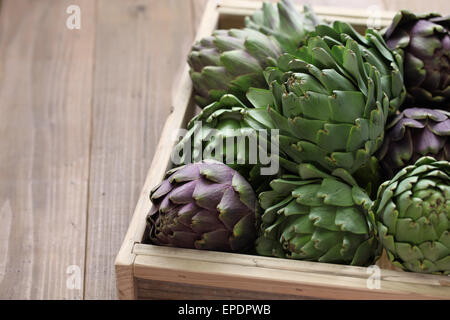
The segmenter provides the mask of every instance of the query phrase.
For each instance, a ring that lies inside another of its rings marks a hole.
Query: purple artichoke
[[[436,109],[414,108],[410,108],[403,111],[388,124],[384,142],[378,156],[382,166],[389,178],[396,174],[399,170],[408,165],[414,164],[421,156],[431,156],[438,160],[450,160],[450,112]]]
[[[408,99],[410,104],[415,103],[431,103],[436,106],[438,105],[443,109],[449,110],[450,104],[450,16],[444,17],[437,14],[416,15],[407,11],[401,11],[394,18],[392,23],[385,33],[387,45],[392,49],[400,49],[404,51],[404,59],[405,63],[404,72],[405,83],[408,93]]]
[[[147,218],[150,239],[152,243],[160,245],[211,250],[241,252],[253,248],[256,235],[256,209],[257,203],[255,193],[247,181],[236,171],[222,163],[212,160],[204,160],[204,161],[183,166],[170,170],[167,174],[167,178],[151,191],[150,198],[154,205]]]

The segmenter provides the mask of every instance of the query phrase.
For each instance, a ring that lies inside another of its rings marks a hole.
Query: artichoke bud
[[[224,95],[217,101],[207,106],[188,123],[188,131],[177,144],[174,149],[174,159],[179,158],[178,162],[174,161],[176,165],[199,161],[203,159],[213,159],[225,163],[240,173],[258,190],[265,188],[270,180],[266,175],[275,176],[280,170],[279,166],[280,158],[285,155],[280,153],[277,138],[277,128],[265,109],[273,103],[273,97],[269,90],[253,88],[247,92],[247,100],[252,104],[253,108],[248,108],[236,97],[230,94]]]
[[[256,11],[252,18],[247,17],[246,22],[247,27],[243,29],[217,30],[209,37],[203,39],[193,45],[188,61],[191,68],[190,73],[196,95],[194,100],[202,108],[216,101],[226,94],[233,94],[245,103],[251,106],[246,99],[246,92],[252,87],[267,89],[267,84],[264,80],[263,69],[275,66],[278,58],[284,52],[294,53],[307,35],[319,22],[310,8],[305,7],[305,14],[299,13],[289,0],[282,0],[278,5],[266,3],[261,10]],[[211,72],[207,73],[210,68],[220,68],[220,72]]]
[[[219,161],[205,160],[200,162],[182,166],[168,172],[165,180],[151,191],[150,198],[153,203],[152,210],[147,217],[149,240],[154,244],[187,248],[237,252],[245,252],[253,249],[257,226],[257,206],[256,195],[247,181],[234,170]]]
[[[246,17],[245,22],[247,27],[253,29],[257,30],[276,39],[282,48],[282,52],[287,52],[292,53],[303,44],[304,40],[310,32],[314,31],[314,27],[320,22],[310,7],[304,5],[303,12],[299,12],[293,3],[289,0],[283,0],[276,4],[265,2],[260,10],[258,10],[250,17]]]
[[[371,210],[377,221],[380,239],[393,265],[404,270],[425,273],[450,274],[450,163],[444,160],[438,161],[431,157],[422,157],[413,164],[405,167],[392,178],[381,185],[378,191],[378,196]]]
[[[190,74],[192,79],[196,95],[195,100],[202,108],[218,100],[225,94],[229,93],[235,95],[247,104],[245,94],[250,87],[266,88],[267,85],[264,80],[263,73],[264,68],[275,65],[277,57],[282,53],[280,46],[276,40],[256,30],[245,28],[246,29],[217,30],[209,37],[203,39],[194,45],[188,58],[188,62],[191,68]]]
[[[340,22],[332,26],[320,25],[316,27],[316,32],[308,37],[307,44],[292,54],[284,54],[279,57],[277,67],[265,69],[264,75],[274,98],[268,112],[276,126],[281,129],[280,144],[281,151],[287,156],[285,160],[297,163],[311,163],[328,172],[341,168],[353,174],[366,164],[378,149],[383,141],[385,124],[389,113],[393,113],[401,104],[405,95],[405,88],[398,83],[399,69],[393,55],[386,45],[380,34],[373,30],[368,30],[364,36],[360,35],[348,24]]]
[[[444,110],[420,108],[406,108],[391,121],[387,126],[387,130],[383,144],[377,155],[385,175],[388,179],[394,177],[392,176],[406,166],[414,164],[418,159],[424,156],[431,156],[438,160],[450,160],[450,113]]]
[[[403,58],[405,62],[404,81],[408,92],[407,99],[407,105],[425,105],[431,103],[434,107],[450,111],[450,16],[442,17],[435,13],[417,15],[404,10],[397,13],[393,20],[392,24],[386,29],[384,36],[387,44],[390,49],[396,50],[395,57],[397,61]]]
[[[260,235],[256,242],[256,249],[259,254],[265,255],[304,260],[344,264],[355,265],[370,265],[379,254],[380,248],[375,236],[375,220],[368,212],[372,202],[366,192],[357,186],[356,182],[347,171],[340,169],[330,174],[324,172],[310,164],[300,164],[298,176],[291,175],[272,180],[270,184],[272,190],[261,193],[259,197],[260,204],[263,210],[261,230]]]

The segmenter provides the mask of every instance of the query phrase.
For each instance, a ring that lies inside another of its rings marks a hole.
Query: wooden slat
[[[367,289],[367,278],[357,277],[350,275],[337,275],[333,273],[321,273],[314,269],[301,271],[279,267],[283,261],[279,260],[279,265],[272,267],[263,267],[258,264],[259,257],[254,257],[253,264],[236,264],[229,261],[228,257],[218,261],[208,261],[197,259],[187,259],[178,255],[168,256],[156,256],[136,255],[134,273],[136,278],[168,282],[174,282],[199,286],[206,286],[240,290],[254,291],[271,293],[275,296],[280,295],[296,295],[301,297],[335,299],[336,297],[343,299],[450,299],[450,291],[448,285],[438,286],[431,283],[408,283],[382,278],[380,282],[381,289]]]
[[[95,30],[95,1],[87,0],[56,1],[51,0],[33,1],[4,0],[1,4],[0,23],[0,242],[0,299],[79,299],[83,297],[82,286],[82,275],[84,268],[89,150],[93,57]],[[66,28],[66,8],[70,5],[79,5],[82,9],[82,19],[81,30],[70,30]],[[66,284],[68,278],[67,267],[74,265],[75,276],[81,276],[81,289],[70,290]]]
[[[398,0],[394,1],[372,0],[367,1],[353,0],[316,0],[312,1],[308,0],[292,0],[296,5],[300,6],[304,4],[310,4],[314,6],[325,7],[332,7],[336,8],[340,11],[360,11],[363,15],[372,12],[376,6],[382,11],[396,11],[406,9],[415,12],[438,12],[444,15],[450,14],[450,2],[446,0],[435,0],[431,1],[415,0]],[[227,0],[227,1],[240,3],[245,6],[253,6],[257,7],[263,1],[259,0]],[[271,2],[277,2],[280,0],[268,0]],[[260,3],[257,5],[250,2]]]
[[[99,14],[97,28],[96,57],[96,68],[94,90],[93,146],[92,151],[87,254],[86,299],[107,299],[116,297],[114,265],[114,258],[121,245],[148,169],[161,133],[164,122],[171,110],[171,89],[177,74],[183,65],[195,34],[191,1],[170,1],[148,0],[125,1],[121,0],[101,0],[98,6]],[[118,269],[118,275],[124,275],[122,271]],[[189,98],[182,96],[183,101]]]
[[[311,262],[260,256],[209,251],[203,251],[188,249],[184,249],[142,244],[136,244],[133,251],[137,255],[160,257],[176,257],[180,259],[220,263],[226,261],[228,264],[283,270],[321,274],[325,275],[342,276],[362,279],[366,280],[368,278],[367,269],[363,267]],[[382,280],[405,283],[430,285],[447,287],[450,291],[450,278],[446,276],[440,276],[388,270],[382,269],[380,276]]]
[[[300,296],[288,295],[275,295],[272,293],[252,291],[250,290],[239,290],[224,288],[195,285],[189,285],[181,283],[168,282],[151,280],[137,279],[137,294],[140,299],[175,300],[272,300],[276,299],[289,300],[298,299]],[[308,299],[307,297],[303,297],[301,298]]]

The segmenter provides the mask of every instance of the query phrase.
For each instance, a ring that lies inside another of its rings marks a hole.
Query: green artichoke
[[[262,255],[332,263],[356,265],[370,265],[379,253],[379,245],[375,235],[373,216],[368,215],[368,210],[372,203],[365,191],[358,187],[352,177],[342,170],[336,170],[333,175],[329,175],[308,164],[300,164],[299,169],[300,176],[289,175],[274,180],[270,183],[272,190],[260,194],[259,199],[261,207],[265,210],[262,216],[262,235],[256,240],[256,247],[257,253]]]
[[[268,66],[273,66],[282,51],[277,41],[256,30],[245,28],[246,29],[217,30],[209,37],[203,39],[194,45],[187,61],[191,67],[190,74],[196,94],[195,101],[200,107],[204,107],[218,100],[223,94],[230,93],[245,101],[245,94],[250,87],[263,88],[267,87],[262,72]]]
[[[294,53],[299,48],[309,32],[314,31],[315,27],[320,21],[309,6],[304,6],[304,10],[301,14],[290,0],[283,0],[275,4],[268,2],[263,3],[262,9],[258,10],[250,17],[245,18],[246,27],[260,31],[265,34],[273,36],[280,44],[283,52],[288,53]]]
[[[401,11],[394,18],[392,23],[386,31],[384,35],[388,46],[392,49],[398,49],[403,52],[405,63],[405,83],[408,93],[408,102],[411,104],[421,104],[425,105],[430,104],[435,107],[439,107],[443,109],[449,110],[450,106],[450,16],[443,17],[438,14],[430,14],[416,15],[407,11]]]
[[[437,273],[450,274],[450,163],[446,161],[438,161],[430,157],[422,157],[415,164],[403,168],[393,179],[382,184],[379,189],[377,198],[372,209],[375,213],[380,239],[393,265],[405,270],[424,273]]]
[[[436,109],[414,108],[409,108],[404,110],[388,124],[384,142],[378,154],[381,165],[387,177],[391,178],[405,166],[414,164],[421,156],[431,156],[438,160],[450,160],[450,112]]]
[[[150,239],[152,243],[160,245],[211,250],[241,252],[249,250],[253,248],[256,235],[256,217],[257,203],[255,194],[248,182],[237,172],[222,163],[211,160],[204,161],[176,168],[167,173],[167,178],[151,191],[150,199],[153,203],[153,207],[147,218]]]
[[[274,104],[273,96],[269,90],[250,88],[246,96],[251,108],[246,107],[238,98],[229,94],[222,96],[218,101],[211,104],[206,107],[187,124],[188,131],[177,144],[174,149],[172,159],[175,165],[191,163],[206,159],[213,159],[225,163],[232,168],[238,171],[242,176],[248,180],[257,192],[266,189],[271,178],[280,172],[280,165],[297,173],[297,165],[286,159],[287,155],[279,151],[278,131],[273,121],[267,114],[267,107]],[[274,135],[270,129],[275,129]]]
[[[356,171],[367,162],[381,145],[384,137],[384,128],[389,112],[394,112],[401,104],[406,94],[402,79],[401,57],[387,49],[381,36],[374,30],[368,30],[365,37],[360,36],[349,24],[335,22],[333,28],[320,24],[316,29],[316,36],[310,37],[306,45],[297,51],[296,56],[285,54],[278,59],[277,67],[266,68],[265,77],[271,88],[275,102],[268,110],[268,114],[272,118],[276,128],[280,128],[280,149],[289,156],[289,160],[294,163],[308,162],[330,171],[341,167],[352,173]]]
[[[174,152],[180,156],[180,163],[188,163],[198,161],[204,158],[215,159],[236,168],[242,165],[249,165],[258,163],[256,158],[254,163],[250,163],[249,146],[249,139],[257,139],[257,132],[253,129],[265,129],[269,128],[265,124],[252,117],[259,111],[248,107],[236,97],[230,94],[226,94],[217,101],[207,106],[198,114],[191,119],[187,126],[188,131],[175,147]],[[228,142],[231,138],[231,150],[227,150]],[[256,91],[252,88],[247,96],[251,99],[251,93]],[[271,96],[266,96],[272,101]]]

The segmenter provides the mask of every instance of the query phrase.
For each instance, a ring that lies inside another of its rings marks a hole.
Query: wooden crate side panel
[[[309,272],[319,274],[338,276],[346,276],[354,278],[367,279],[368,277],[367,268],[353,266],[313,262],[251,255],[210,251],[202,251],[190,249],[174,248],[161,246],[142,244],[136,244],[133,252],[138,255],[162,257],[175,257],[180,259],[200,261],[220,263],[223,261],[234,265],[249,266],[299,272]],[[399,271],[395,271],[386,268],[381,271],[381,279],[390,281],[417,284],[424,284],[436,286],[446,286],[450,288],[450,278],[445,276],[430,275]],[[387,262],[383,261],[382,265],[385,266]]]
[[[137,255],[134,270],[135,277],[145,279],[224,288],[264,292],[276,294],[298,295],[304,297],[334,299],[338,298],[343,299],[433,299],[450,298],[450,288],[427,284],[407,283],[385,280],[380,281],[381,289],[367,289],[367,279],[340,275],[316,273],[314,270],[310,272],[301,272],[276,268],[269,268],[259,267],[221,262],[212,262],[174,257],[164,257]]]
[[[305,299],[309,299],[311,298],[294,295],[278,294],[248,290],[242,290],[219,287],[215,287],[162,281],[141,279],[136,279],[137,293],[137,299],[150,299],[185,300],[284,300]]]

